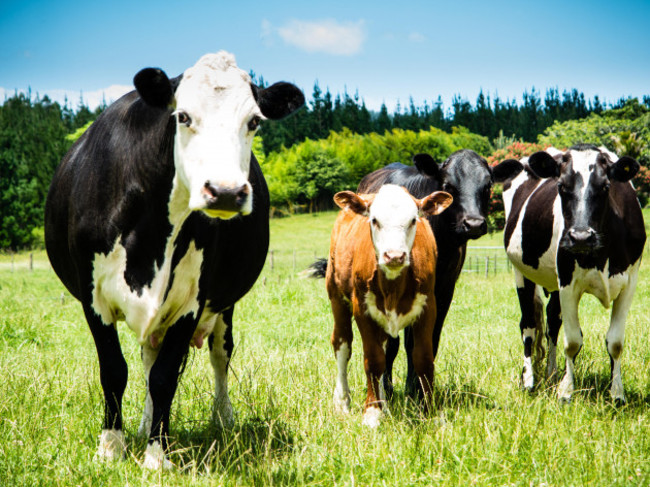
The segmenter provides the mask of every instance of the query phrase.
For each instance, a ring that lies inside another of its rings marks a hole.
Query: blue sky
[[[520,100],[524,90],[579,89],[589,98],[597,95],[610,103],[624,96],[650,95],[650,1],[549,0],[545,2],[465,0],[450,1],[338,1],[318,2],[294,1],[276,2],[248,0],[156,2],[150,0],[76,1],[1,0],[0,15],[0,102],[15,92],[28,90],[62,101],[65,94],[75,108],[81,93],[91,107],[105,97],[110,101],[130,88],[134,73],[146,66],[161,67],[172,77],[194,64],[202,54],[224,49],[234,53],[241,68],[253,71],[268,81],[288,80],[298,84],[310,99],[315,82],[334,93],[359,93],[370,109],[378,109],[383,101],[391,111],[399,100],[404,107],[412,96],[417,106],[441,96],[447,109],[456,93],[474,103],[481,88],[488,95]]]

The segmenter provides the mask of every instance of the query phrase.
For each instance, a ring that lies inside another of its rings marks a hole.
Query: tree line
[[[333,96],[328,89],[323,93],[317,82],[314,86],[311,100],[306,107],[287,120],[278,122],[268,121],[261,128],[264,152],[268,154],[307,139],[317,140],[328,137],[330,132],[340,132],[344,127],[357,134],[382,133],[396,129],[419,131],[433,127],[449,132],[454,127],[463,126],[473,133],[487,137],[492,141],[500,135],[533,143],[539,134],[554,123],[582,119],[593,113],[600,114],[603,110],[623,107],[627,99],[623,98],[607,106],[598,96],[588,99],[576,89],[561,92],[556,88],[547,89],[543,98],[538,90],[524,91],[521,103],[514,99],[503,100],[497,95],[493,97],[480,92],[474,105],[459,95],[454,96],[451,107],[445,108],[440,97],[433,103],[424,102],[423,106],[417,106],[411,97],[407,106],[398,105],[394,113],[390,115],[384,103],[378,112],[370,111],[356,92],[352,97],[347,92]],[[650,107],[650,95],[643,96],[643,103]]]

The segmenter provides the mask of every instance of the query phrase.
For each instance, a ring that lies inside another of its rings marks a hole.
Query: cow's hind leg
[[[557,375],[557,344],[558,336],[562,323],[561,311],[558,290],[551,293],[546,309],[547,323],[547,337],[548,351],[546,375],[547,380],[553,380]]]
[[[106,325],[90,306],[84,306],[85,315],[93,336],[98,355],[100,372],[100,379],[104,395],[104,422],[97,453],[99,457],[111,460],[124,457],[126,446],[122,426],[122,400],[128,377],[128,368],[122,353],[118,335],[114,324]]]
[[[522,340],[524,348],[524,360],[521,378],[521,385],[525,390],[532,391],[535,386],[533,360],[533,353],[537,341],[541,339],[541,332],[543,325],[543,316],[541,299],[535,283],[525,278],[515,270],[515,275],[517,283],[517,291],[521,312],[520,328]]]
[[[351,350],[353,336],[351,320],[351,312],[348,305],[338,298],[332,298],[331,303],[334,319],[334,328],[331,337],[331,342],[336,360],[337,364],[337,376],[333,399],[335,410],[339,412],[348,413],[350,409],[350,391],[347,378],[347,372],[348,364],[351,354]]]
[[[152,401],[152,424],[149,441],[145,454],[143,466],[150,469],[167,468],[171,467],[171,463],[166,459],[165,454],[168,448],[169,421],[171,405],[175,394],[182,369],[197,322],[196,318],[191,314],[182,317],[172,326],[167,330],[156,359],[149,373],[148,386]]]
[[[231,307],[216,318],[216,323],[212,333],[208,340],[210,351],[210,359],[214,370],[215,378],[215,390],[213,414],[216,425],[228,429],[233,427],[234,423],[233,411],[228,392],[228,380],[227,373],[234,345],[232,331],[232,320],[234,308]]]

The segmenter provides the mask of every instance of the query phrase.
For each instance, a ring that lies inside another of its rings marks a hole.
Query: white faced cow
[[[578,305],[583,293],[593,294],[608,309],[613,302],[610,326],[605,338],[611,362],[611,396],[618,402],[625,402],[621,371],[621,355],[623,351],[625,322],[634,292],[646,234],[640,206],[630,181],[640,166],[634,159],[627,157],[618,158],[606,149],[588,145],[577,145],[563,153],[553,148],[534,154],[522,162],[511,160],[503,162],[493,170],[498,179],[506,182],[503,194],[507,219],[504,236],[506,251],[514,266],[517,289],[522,313],[520,326],[524,345],[524,365],[521,384],[528,390],[534,387],[533,367],[531,358],[533,347],[541,345],[542,314],[540,287],[551,293],[547,309],[548,364],[547,378],[556,374],[556,350],[559,328],[564,322],[565,338],[566,372],[558,387],[559,398],[569,401],[574,389],[574,362],[583,342],[578,316]]]
[[[436,320],[435,275],[437,253],[434,235],[425,216],[439,214],[452,203],[452,196],[440,190],[418,201],[408,193],[406,189],[393,185],[383,185],[376,195],[359,195],[349,191],[337,193],[334,198],[337,205],[342,208],[332,231],[329,259],[326,272],[326,284],[334,318],[334,328],[331,339],[338,366],[337,384],[334,395],[335,408],[345,412],[349,411],[350,395],[347,379],[347,365],[351,354],[352,332],[351,317],[355,319],[363,341],[364,361],[368,384],[363,423],[372,427],[377,426],[385,403],[382,378],[386,365],[385,348],[389,337],[396,337],[406,326],[412,326],[415,339],[413,362],[426,405],[430,403],[434,369],[433,328]]]
[[[252,139],[262,118],[283,118],[305,103],[301,91],[289,83],[278,83],[264,90],[252,84],[249,75],[237,67],[233,55],[221,52],[204,56],[181,76],[170,80],[160,69],[146,68],[134,77],[135,90],[108,107],[69,151],[55,173],[46,204],[45,229],[47,251],[54,269],[70,292],[80,300],[97,348],[106,407],[98,455],[109,458],[122,457],[125,451],[121,406],[127,379],[127,366],[122,354],[116,330],[116,321],[126,321],[141,345],[148,390],[140,431],[150,438],[143,465],[154,468],[166,464],[170,409],[189,344],[200,347],[207,336],[215,375],[215,415],[219,424],[230,425],[233,420],[227,389],[227,369],[233,347],[232,328],[233,305],[252,287],[264,264],[268,247],[269,192],[259,166],[251,152]]]

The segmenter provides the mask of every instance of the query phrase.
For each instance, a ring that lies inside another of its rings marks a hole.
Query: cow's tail
[[[328,259],[326,258],[320,258],[315,261],[306,269],[300,272],[300,276],[306,278],[325,278],[327,269]]]
[[[542,297],[542,289],[540,286],[536,286],[534,301],[535,332],[534,358],[536,363],[540,366],[544,358],[546,350],[544,343],[545,336],[544,317],[544,309]]]

